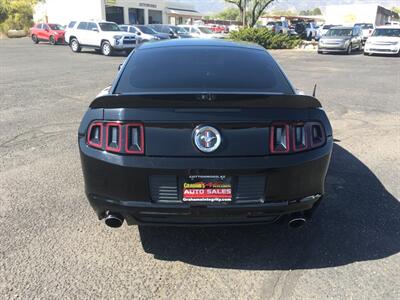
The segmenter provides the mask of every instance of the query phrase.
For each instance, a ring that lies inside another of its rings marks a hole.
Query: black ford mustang
[[[128,57],[112,86],[104,91],[92,102],[81,123],[79,130],[79,144],[87,198],[99,217],[112,227],[120,227],[125,219],[128,224],[173,225],[208,225],[269,223],[288,215],[291,226],[301,226],[322,200],[325,179],[331,155],[333,142],[331,126],[319,101],[312,97],[298,95],[278,65],[265,49],[258,46],[219,40],[205,40],[187,39],[144,44]]]

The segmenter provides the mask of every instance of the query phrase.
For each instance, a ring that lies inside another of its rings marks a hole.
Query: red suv
[[[30,35],[32,39],[32,41],[36,44],[40,42],[41,41],[48,41],[51,45],[55,45],[57,43],[64,43],[64,36],[65,32],[62,26],[57,24],[43,23],[39,23],[30,29]]]

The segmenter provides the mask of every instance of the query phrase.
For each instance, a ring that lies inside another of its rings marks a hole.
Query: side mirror
[[[124,64],[119,64],[118,69],[118,71],[120,71],[123,65]]]
[[[98,28],[93,28],[92,31],[97,32],[99,32]]]
[[[170,31],[169,36],[171,37],[169,38],[174,38],[175,36],[174,32]]]
[[[141,32],[140,33],[139,31],[135,33],[139,36],[141,36]]]

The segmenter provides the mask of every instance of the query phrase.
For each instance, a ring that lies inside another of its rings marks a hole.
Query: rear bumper
[[[129,225],[137,224],[160,225],[211,225],[271,223],[275,221],[285,214],[312,209],[324,193],[324,184],[332,150],[332,139],[331,136],[323,147],[307,152],[290,155],[258,157],[226,158],[192,158],[132,157],[110,154],[87,147],[84,141],[80,140],[81,159],[85,182],[85,191],[91,205],[101,220],[107,211],[120,214],[126,219]],[[190,204],[181,202],[180,178],[190,175],[223,175],[232,176],[238,182],[243,179],[257,178],[257,185],[245,185],[250,191],[246,197],[239,199],[238,190],[233,185],[233,199],[231,203],[225,204],[216,204],[210,203]],[[166,199],[158,199],[152,179],[155,176],[175,179],[178,198],[170,202]],[[253,193],[253,187],[261,194]]]

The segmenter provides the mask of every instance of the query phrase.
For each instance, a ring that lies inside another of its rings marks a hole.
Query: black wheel
[[[32,35],[31,38],[34,44],[38,44],[39,42],[39,41],[36,35]]]
[[[323,54],[323,51],[319,50],[316,52],[319,54]]]
[[[104,41],[101,46],[101,51],[103,55],[107,56],[111,56],[113,51],[112,50],[111,44],[107,41]]]
[[[54,36],[50,36],[49,41],[49,42],[51,45],[55,45],[56,43],[55,37]]]
[[[346,51],[346,54],[349,55],[352,53],[352,44],[350,43]]]
[[[77,39],[76,38],[72,38],[70,41],[70,46],[72,51],[76,53],[81,51],[81,47]]]

